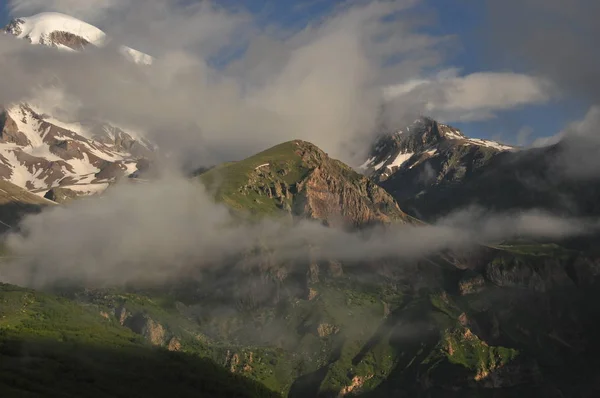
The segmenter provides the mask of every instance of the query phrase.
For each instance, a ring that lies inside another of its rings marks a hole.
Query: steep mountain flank
[[[385,181],[398,172],[403,172],[428,163],[433,167],[429,173],[431,182],[454,181],[462,179],[471,168],[477,168],[498,153],[517,149],[512,147],[488,140],[470,138],[454,127],[439,123],[431,118],[422,118],[417,120],[411,125],[402,130],[392,133],[381,134],[374,142],[370,152],[369,159],[360,167],[366,173],[378,181]]]
[[[100,192],[117,179],[135,172],[140,159],[152,158],[154,147],[142,140],[137,140],[122,130],[103,124],[84,126],[75,124],[63,123],[26,104],[20,104],[3,110],[0,114],[0,177],[26,189],[43,194],[51,188],[61,186],[85,194]]]
[[[361,168],[364,173],[380,183],[402,206],[410,200],[431,190],[440,189],[448,185],[459,184],[471,178],[471,176],[491,162],[496,156],[516,149],[493,141],[469,138],[453,127],[439,123],[432,119],[421,118],[405,129],[395,133],[382,135],[374,142],[369,159]]]
[[[398,206],[390,195],[367,178],[355,172],[343,163],[331,158],[317,147],[309,143],[297,140],[281,144],[242,161],[229,163],[212,169],[200,175],[200,180],[204,182],[210,191],[214,191],[217,199],[224,202],[233,208],[251,212],[256,215],[277,214],[288,214],[320,220],[329,225],[337,225],[364,226],[371,223],[408,222],[409,218]]]
[[[431,186],[421,193],[413,197],[403,198],[403,206],[423,218],[432,219],[456,209],[464,208],[471,205],[476,205],[492,211],[507,211],[541,209],[557,214],[572,216],[600,216],[600,209],[597,198],[600,193],[600,185],[597,178],[574,178],[565,172],[565,165],[560,163],[565,149],[564,142],[548,147],[527,149],[516,152],[503,152],[475,170],[460,183]],[[381,184],[396,197],[401,197],[401,187],[405,176],[399,175]]]

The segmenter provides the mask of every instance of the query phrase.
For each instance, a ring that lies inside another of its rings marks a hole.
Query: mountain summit
[[[103,44],[106,36],[103,31],[91,25],[70,16],[58,13],[49,12],[47,13],[41,13],[33,16],[14,19],[6,26],[5,31],[14,35],[19,38],[27,40],[33,44],[39,44],[60,47],[66,47],[73,50],[80,49],[91,43],[98,46]]]
[[[454,127],[423,117],[404,129],[393,133],[380,135],[372,146],[369,158],[359,169],[378,182],[402,205],[408,200],[418,196],[434,187],[440,187],[462,181],[477,170],[486,165],[499,154],[517,150],[517,148],[489,140],[470,138]]]
[[[55,47],[62,50],[73,51],[81,50],[90,44],[100,48],[111,41],[102,30],[88,23],[64,14],[53,12],[46,12],[27,17],[13,19],[4,29],[5,32],[26,40],[33,44],[37,44]],[[129,60],[136,63],[150,65],[154,59],[150,56],[126,46],[120,46],[119,51]]]
[[[328,225],[339,225],[360,227],[370,224],[397,222],[409,222],[409,218],[386,191],[369,179],[357,173],[340,161],[331,158],[324,152],[313,144],[299,140],[295,140],[281,144],[241,161],[224,164],[201,174],[199,178],[212,190],[216,192],[217,199],[222,201],[236,209],[243,209],[255,214],[285,214],[319,220]]]
[[[439,123],[431,118],[423,117],[418,119],[406,128],[393,133],[383,134],[378,137],[372,146],[369,158],[360,168],[380,181],[384,181],[401,168],[412,168],[426,160],[457,149],[463,147],[476,150],[481,149],[489,149],[494,152],[512,150],[516,148],[493,141],[466,137],[460,130],[451,126]]]

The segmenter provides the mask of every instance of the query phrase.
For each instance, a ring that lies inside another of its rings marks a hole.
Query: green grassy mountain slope
[[[223,164],[200,175],[200,179],[217,198],[233,208],[257,215],[283,215],[287,214],[321,220],[329,224],[340,224],[358,226],[380,222],[407,221],[408,217],[400,209],[389,194],[365,177],[355,172],[349,167],[341,162],[331,158],[317,147],[307,142],[297,140],[281,144],[241,161]]]
[[[84,306],[66,299],[0,283],[0,389],[2,396],[19,397],[77,397],[83,394],[87,397],[124,397],[141,396],[164,397],[172,396],[239,397],[271,397],[278,396],[257,383],[227,371],[210,360],[188,354],[153,348],[141,336],[122,326],[105,312],[106,308],[95,306]]]
[[[600,311],[596,278],[598,260],[554,245],[507,243],[481,253],[475,267],[451,272],[437,284],[431,280],[423,283],[423,273],[432,271],[424,266],[417,274],[394,275],[379,273],[368,276],[355,268],[345,268],[343,274],[335,274],[333,264],[316,264],[321,271],[312,273],[306,293],[293,292],[293,280],[281,280],[278,291],[270,300],[260,301],[269,287],[262,283],[257,291],[242,288],[255,282],[258,275],[238,273],[226,280],[241,279],[236,291],[221,296],[210,286],[221,281],[217,279],[125,293],[101,291],[78,294],[78,302],[104,307],[110,317],[154,344],[170,347],[175,338],[180,350],[209,358],[231,371],[254,379],[289,397],[360,395],[371,397],[404,396],[454,396],[527,397],[542,390],[549,396],[585,396],[599,387],[592,375],[599,367],[594,353],[598,348],[593,321]],[[388,260],[388,266],[401,267],[401,263]]]

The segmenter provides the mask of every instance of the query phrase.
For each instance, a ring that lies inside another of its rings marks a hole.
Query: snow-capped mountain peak
[[[360,166],[360,169],[382,181],[389,177],[401,168],[411,168],[428,159],[446,152],[462,147],[486,148],[495,152],[499,152],[516,149],[513,147],[489,140],[471,138],[466,136],[459,130],[451,126],[439,123],[431,118],[423,117],[416,120],[404,129],[379,135],[373,144],[368,158],[364,164]]]
[[[79,49],[90,43],[99,46],[103,45],[106,37],[105,33],[101,30],[92,25],[80,20],[61,13],[47,12],[28,17],[17,18],[11,21],[5,30],[19,38],[25,39],[29,41],[33,44],[40,44],[54,46],[65,46],[72,49]]]
[[[27,17],[15,18],[4,28],[5,32],[9,33],[19,38],[27,40],[33,44],[39,44],[58,48],[64,50],[81,50],[90,44],[97,47],[104,47],[110,40],[102,30],[90,24],[65,14],[53,12],[46,12]],[[148,65],[154,61],[152,56],[123,45],[119,47],[119,52],[132,62]]]
[[[59,188],[65,198],[102,192],[113,181],[132,175],[139,170],[139,164],[152,158],[156,148],[143,138],[143,134],[112,124],[106,120],[95,120],[77,121],[59,111],[62,100],[59,84],[56,88],[40,90],[36,96],[0,108],[0,180],[8,181],[41,196],[47,195]],[[103,47],[110,41],[103,31],[87,23],[67,15],[56,13],[43,13],[29,17],[14,19],[4,28],[5,32],[36,45],[42,45],[75,52],[84,50],[89,46]],[[133,63],[150,65],[153,57],[122,45],[118,51]]]

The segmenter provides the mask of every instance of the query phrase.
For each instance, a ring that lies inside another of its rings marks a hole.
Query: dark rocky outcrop
[[[125,165],[120,162],[115,162],[111,163],[106,161],[106,166],[102,168],[99,172],[95,174],[96,179],[101,180],[117,180],[121,178],[125,175],[127,169]]]
[[[89,44],[89,41],[79,36],[69,32],[61,31],[54,31],[49,34],[48,40],[54,45],[60,44],[70,48],[74,50],[81,50]]]
[[[70,189],[60,187],[56,187],[49,190],[44,196],[45,198],[53,201],[60,204],[64,204],[69,202],[79,197],[80,195],[79,193]]]
[[[12,143],[16,144],[20,146],[25,146],[29,144],[29,141],[25,135],[20,131],[18,129],[17,125],[14,120],[10,117],[6,111],[2,111],[0,114],[0,142],[8,143]]]

